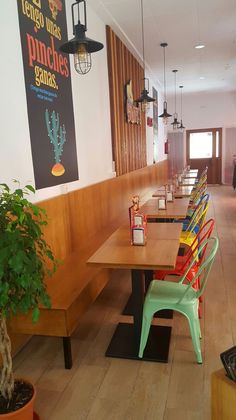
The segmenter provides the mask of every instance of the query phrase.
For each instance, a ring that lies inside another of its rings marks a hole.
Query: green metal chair
[[[202,363],[202,357],[200,343],[201,333],[198,312],[199,298],[203,293],[218,247],[218,238],[212,237],[203,242],[185,273],[181,278],[178,283],[159,280],[153,280],[150,284],[144,301],[142,327],[139,351],[139,357],[142,358],[147,341],[152,320],[155,313],[163,309],[171,309],[179,312],[186,316],[188,320],[192,339],[193,345],[198,363]],[[184,282],[189,272],[198,259],[200,254],[208,244],[211,247],[209,255],[201,265],[190,283],[184,285]],[[192,286],[197,279],[202,273],[200,289],[195,290]]]

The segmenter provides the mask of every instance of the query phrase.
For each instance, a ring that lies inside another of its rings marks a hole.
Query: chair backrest
[[[206,192],[207,188],[207,179],[205,176],[204,179],[200,179],[193,190],[190,197],[190,201],[194,202],[196,203],[202,195]]]
[[[201,200],[194,211],[191,217],[189,224],[186,229],[186,232],[188,232],[187,238],[192,233],[197,225],[201,228],[204,222],[205,217],[208,209],[209,203],[209,194],[205,194],[202,198]]]
[[[185,269],[187,267],[198,251],[199,247],[200,247],[204,240],[210,238],[214,227],[215,221],[215,220],[211,218],[202,226],[195,238],[193,242],[187,251],[185,261],[181,268],[181,271]],[[205,255],[206,250],[207,248],[207,244],[203,249],[201,253],[199,255],[198,261],[200,264]]]
[[[210,237],[212,238],[205,239],[199,248],[199,249],[185,273],[180,279],[179,283],[183,283],[189,272],[203,251],[205,247],[209,244],[211,244],[211,249],[209,254],[205,261],[200,264],[199,268],[183,294],[178,302],[180,303],[188,291],[190,287],[194,284],[197,278],[203,273],[203,276],[201,277],[200,288],[196,292],[196,298],[199,298],[203,294],[209,274],[219,245],[219,241],[217,237]]]
[[[207,176],[208,168],[208,166],[206,166],[205,169],[204,168],[199,177],[199,179],[200,179],[205,176]]]

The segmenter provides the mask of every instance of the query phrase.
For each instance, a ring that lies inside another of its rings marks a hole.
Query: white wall
[[[234,92],[199,92],[191,94],[183,94],[183,122],[187,129],[224,127],[236,125],[236,91]],[[174,114],[174,96],[168,98],[168,109],[170,113]],[[177,97],[177,111],[179,114],[180,108],[179,97]],[[180,120],[180,113],[179,118]]]
[[[234,92],[200,92],[193,94],[183,94],[183,123],[187,129],[216,128],[223,127],[222,136],[222,179],[223,183],[228,181],[225,178],[226,163],[225,158],[227,149],[229,145],[227,147],[227,138],[226,133],[228,128],[236,127],[236,91]],[[168,108],[173,114],[174,110],[174,97],[170,97],[168,100]],[[179,104],[177,100],[177,113],[179,110]]]
[[[205,93],[203,92],[190,95],[183,95],[183,117],[184,123],[188,129],[206,128],[225,127],[233,125],[236,125],[236,92],[227,92]]]

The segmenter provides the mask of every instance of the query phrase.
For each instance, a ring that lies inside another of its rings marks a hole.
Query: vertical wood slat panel
[[[134,170],[140,169],[146,166],[146,137],[145,116],[142,112],[141,121],[141,125],[127,123],[125,113],[125,84],[132,79],[133,93],[134,99],[140,96],[144,71],[140,64],[123,43],[115,34],[108,25],[106,28],[107,38],[108,69],[109,77],[110,102],[111,114],[111,124],[112,138],[113,156],[116,166],[116,172],[118,176]]]

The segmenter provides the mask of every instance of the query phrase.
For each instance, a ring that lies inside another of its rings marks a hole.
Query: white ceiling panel
[[[236,0],[143,0],[144,18],[145,58],[146,65],[151,71],[154,79],[158,82],[163,83],[163,51],[160,46],[160,42],[168,42],[168,47],[166,51],[166,67],[167,89],[169,93],[174,91],[174,78],[172,72],[175,68],[179,70],[177,74],[177,83],[184,85],[185,92],[208,91],[236,91]],[[110,25],[132,51],[142,57],[141,12],[141,0],[87,0],[87,4],[96,11],[106,24]],[[206,48],[198,50],[193,47],[200,42],[204,43]],[[88,37],[89,35],[89,21],[88,23]]]

